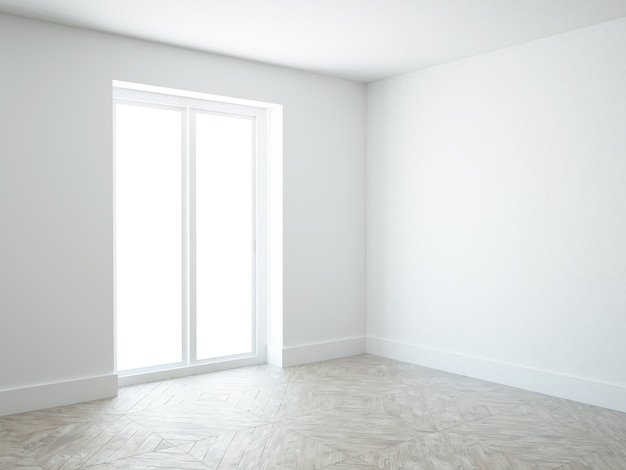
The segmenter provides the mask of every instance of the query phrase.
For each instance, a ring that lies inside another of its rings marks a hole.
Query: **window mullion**
[[[195,112],[187,108],[186,112],[188,119],[187,132],[188,150],[186,156],[188,163],[189,170],[188,187],[188,211],[189,215],[188,224],[188,232],[189,248],[187,253],[187,257],[189,266],[189,281],[187,287],[189,293],[188,326],[187,332],[188,344],[188,356],[191,363],[195,362],[197,354],[196,341],[197,335],[196,304],[196,117]]]
[[[189,110],[185,109],[183,112],[182,124],[181,128],[182,142],[181,156],[182,160],[182,248],[182,268],[183,272],[182,277],[183,282],[181,287],[183,300],[182,319],[182,353],[183,363],[190,364],[190,324],[189,320],[190,316],[190,273],[189,256],[190,244],[189,233],[190,215],[189,211],[190,189],[189,141]]]
[[[252,247],[251,259],[252,269],[252,303],[251,307],[252,319],[251,319],[253,327],[251,332],[252,336],[251,341],[253,346],[253,350],[258,355],[258,345],[257,336],[258,327],[257,322],[258,300],[258,277],[257,273],[258,257],[257,245],[258,235],[258,226],[257,222],[258,214],[258,202],[257,198],[258,186],[257,180],[258,176],[257,165],[258,125],[258,118],[254,117],[252,119],[251,134],[252,132],[250,155],[251,153],[252,179],[251,183],[252,187],[251,201],[252,209],[252,231],[251,235]]]

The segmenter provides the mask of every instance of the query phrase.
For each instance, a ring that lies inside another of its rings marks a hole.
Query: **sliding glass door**
[[[257,196],[258,162],[263,150],[258,137],[264,130],[264,116],[259,109],[129,90],[115,90],[115,202],[117,370],[123,374],[174,368],[216,361],[259,356],[259,344],[257,292],[259,260],[257,254],[259,200]]]
[[[119,103],[116,107],[116,281],[118,370],[136,369],[182,362],[183,297],[181,289],[182,283],[182,175],[181,130],[182,116],[179,110]]]
[[[253,153],[254,131],[254,120],[206,113],[195,113],[195,222],[195,265],[196,359],[207,359],[252,351],[253,343],[253,330],[252,317],[249,313],[255,304],[255,246],[255,177]]]

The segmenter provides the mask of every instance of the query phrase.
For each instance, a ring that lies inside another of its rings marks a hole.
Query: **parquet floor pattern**
[[[222,470],[227,469],[344,470],[457,469],[514,470],[539,469],[584,470],[626,470],[626,414],[368,355],[364,355],[284,369],[265,365],[122,388],[117,398],[0,417],[0,466],[1,470],[120,469]]]

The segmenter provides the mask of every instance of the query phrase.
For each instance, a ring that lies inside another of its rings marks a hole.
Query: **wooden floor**
[[[117,398],[8,416],[0,418],[0,469],[8,469],[253,469],[445,469],[522,469],[605,470],[626,469],[626,414],[616,412],[367,355],[280,370],[266,365],[123,388]]]

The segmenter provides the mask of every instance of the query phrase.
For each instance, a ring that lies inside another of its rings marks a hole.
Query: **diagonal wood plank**
[[[562,470],[623,470],[626,466],[626,440],[615,442],[608,446],[601,449],[594,453],[585,456],[563,467]]]
[[[90,470],[212,470],[211,468],[196,459],[188,453],[176,447],[159,451],[147,453],[118,460],[98,465],[87,467]]]
[[[30,434],[36,431],[42,431],[56,428],[67,425],[82,423],[87,423],[95,419],[110,419],[114,420],[120,415],[113,415],[101,412],[98,407],[94,408],[80,404],[39,410],[7,416],[0,418],[0,425],[10,433],[17,436]]]
[[[346,459],[350,456],[318,441],[306,437],[290,430],[277,423],[267,425],[235,432],[196,442],[189,449],[189,453],[212,468],[223,470],[236,469],[265,470],[278,468],[291,469],[318,469]]]
[[[412,425],[418,429],[434,432],[450,428],[491,415],[489,408],[482,403],[472,399],[467,399],[461,396],[450,396],[438,393],[428,393],[425,388],[414,392],[404,392],[392,394],[346,406],[348,408],[361,408],[360,414],[379,414],[388,415],[399,421]]]
[[[204,391],[193,388],[178,380],[166,380],[168,381],[157,382],[120,388],[117,397],[107,400],[101,400],[105,402],[107,409],[123,413],[130,413],[169,406],[175,406],[191,402],[210,397],[210,394]]]
[[[172,442],[181,441],[192,441],[199,440],[214,436],[227,431],[235,431],[267,424],[269,421],[216,399],[197,401],[178,406],[174,406],[132,413],[128,415],[132,420]]]
[[[77,423],[59,427],[51,430],[37,431],[29,435],[24,434],[22,443],[26,451],[42,466],[47,469],[68,469],[77,468],[84,465],[92,465],[130,456],[137,455],[174,446],[150,430],[142,427],[125,416],[117,416],[85,423]]]
[[[385,414],[363,413],[363,408],[357,407],[346,407],[323,411],[310,415],[286,419],[281,422],[285,427],[311,438],[315,439],[354,457],[369,451],[387,447],[428,434],[432,431],[420,429],[412,424]]]
[[[259,416],[261,416],[273,421],[286,418],[311,414],[319,411],[326,410],[348,405],[358,401],[352,396],[337,388],[329,388],[313,384],[307,385],[300,383],[292,383],[292,384],[269,388],[259,389],[253,389],[245,391],[232,393],[221,397],[225,402]]]
[[[20,443],[7,432],[4,428],[0,426],[0,469],[38,470],[42,470],[35,460],[31,457]]]
[[[512,411],[515,414],[532,416],[550,425],[560,425],[582,430],[595,436],[602,437],[612,441],[626,439],[626,414],[594,406],[554,397],[547,397],[542,400],[523,406]]]
[[[382,449],[369,452],[358,457],[362,460],[386,470],[407,469],[452,470],[462,469],[467,470],[530,470],[531,466],[517,464],[508,459],[506,455],[486,451],[478,443],[468,443],[449,436],[444,433],[435,433],[427,436]]]
[[[367,463],[362,460],[354,458],[329,466],[323,468],[326,470],[380,470],[380,467]]]
[[[506,456],[511,462],[515,462],[535,465],[544,468],[556,468],[566,464],[577,458],[596,451],[603,447],[607,443],[603,439],[578,428],[569,427],[565,425],[549,424],[531,415],[517,416],[492,416],[456,427],[445,432],[449,437],[468,445],[479,445],[488,452]]]

